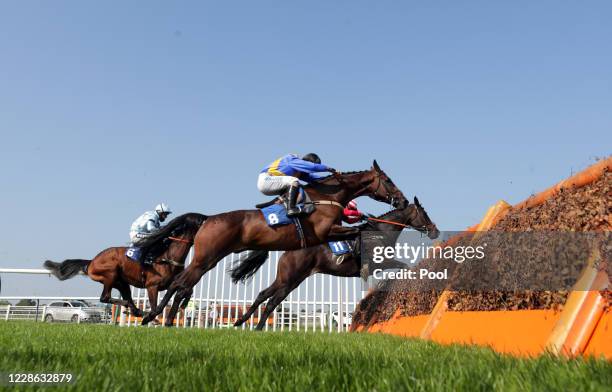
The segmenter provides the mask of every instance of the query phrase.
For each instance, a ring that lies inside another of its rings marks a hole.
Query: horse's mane
[[[138,245],[141,249],[143,259],[149,252],[154,251],[154,257],[166,250],[168,245],[165,245],[163,240],[172,235],[181,235],[186,229],[198,227],[207,219],[207,216],[199,213],[186,213],[175,218],[152,235]]]
[[[339,191],[341,186],[340,184],[327,184],[328,181],[333,180],[337,180],[333,173],[326,176],[318,178],[304,186],[305,189],[310,188],[317,190],[319,192],[326,194],[331,194],[335,193]],[[369,170],[361,170],[363,171],[340,172],[339,175],[352,175],[364,173]]]
[[[317,184],[321,183],[330,179],[335,179],[334,173],[326,176],[317,178],[317,179],[311,182],[311,184]],[[338,174],[343,175],[348,175],[359,174],[364,173],[370,171],[368,170],[362,170],[358,171],[340,172],[338,172]]]

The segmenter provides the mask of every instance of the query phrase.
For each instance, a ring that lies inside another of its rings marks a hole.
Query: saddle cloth
[[[343,255],[351,252],[352,250],[351,246],[350,245],[347,241],[336,241],[334,242],[328,242],[328,245],[333,254],[337,256]]]
[[[141,249],[138,247],[129,247],[126,251],[125,255],[129,258],[135,261],[139,261],[141,256]]]
[[[273,205],[260,209],[267,223],[271,227],[280,226],[289,224],[294,223],[293,219],[287,216],[287,211],[284,204],[273,204]]]

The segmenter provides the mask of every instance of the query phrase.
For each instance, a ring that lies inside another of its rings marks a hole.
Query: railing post
[[[120,306],[119,308],[120,314],[120,318],[119,325],[121,326],[125,326],[126,320],[126,316],[125,311],[123,306]]]
[[[11,306],[11,304],[8,304],[7,306],[7,310],[5,318],[5,321],[8,321],[9,319],[10,312]]]

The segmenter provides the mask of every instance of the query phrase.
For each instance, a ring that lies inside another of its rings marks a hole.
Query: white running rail
[[[282,302],[268,319],[265,330],[274,331],[347,331],[350,326],[352,313],[363,296],[361,278],[344,278],[318,274],[309,277]],[[203,276],[199,283],[194,287],[194,293],[186,311],[180,311],[175,321],[177,326],[207,328],[229,328],[240,316],[246,312],[260,291],[268,287],[275,280],[278,261],[283,252],[272,251],[269,259],[253,277],[245,284],[232,284],[228,272],[246,253],[229,255],[219,262],[216,267]],[[96,301],[99,297],[65,297],[49,296],[27,297],[0,297],[0,301],[27,299],[43,301],[79,299]],[[132,288],[133,300],[139,308],[149,310],[150,306],[145,289]],[[0,268],[0,274],[35,274],[50,275],[49,271],[42,269],[22,269]],[[131,316],[129,310],[121,309],[120,325],[137,326],[140,320]],[[256,326],[266,302],[242,325],[241,329],[252,329]],[[0,320],[12,318],[13,311],[17,310],[13,304],[12,311],[4,305],[0,310]],[[159,321],[165,322],[167,307]],[[191,261],[192,251],[186,260]],[[164,292],[160,292],[159,299],[163,298]]]

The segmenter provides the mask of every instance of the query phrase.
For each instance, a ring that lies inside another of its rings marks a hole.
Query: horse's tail
[[[77,259],[69,259],[59,263],[48,260],[44,262],[43,266],[47,269],[56,277],[60,280],[64,280],[69,279],[75,276],[80,273],[87,274],[86,270],[87,266],[91,263],[91,260]]]
[[[256,250],[250,252],[248,256],[243,260],[239,261],[238,265],[233,268],[229,270],[233,282],[237,283],[240,281],[245,281],[256,273],[259,269],[265,262],[268,258],[269,251],[265,250]]]

